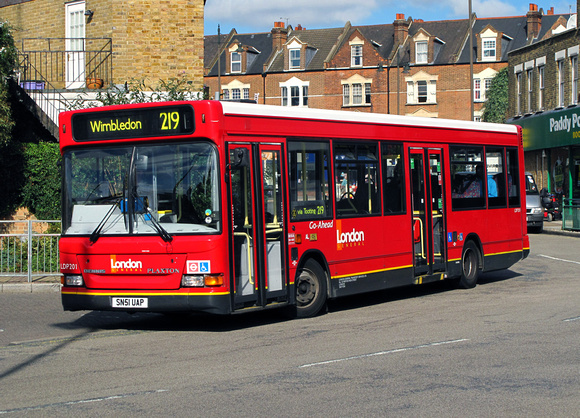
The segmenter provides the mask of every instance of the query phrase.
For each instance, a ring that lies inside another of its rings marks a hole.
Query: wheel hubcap
[[[303,271],[299,278],[297,285],[297,301],[299,306],[305,306],[311,303],[315,298],[317,291],[317,283],[310,272],[306,271]]]

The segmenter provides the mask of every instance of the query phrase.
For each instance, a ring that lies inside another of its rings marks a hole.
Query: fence
[[[48,221],[28,220],[26,221],[0,221],[0,268],[0,276],[14,276],[25,278],[31,283],[34,276],[60,276],[59,253],[60,221]]]
[[[562,225],[562,229],[576,231],[580,231],[580,200],[576,199],[564,199],[563,205],[562,216],[563,223]]]

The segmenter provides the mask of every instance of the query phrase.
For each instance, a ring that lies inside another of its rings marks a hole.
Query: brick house
[[[144,80],[150,85],[156,85],[161,80],[182,77],[191,82],[193,90],[199,91],[203,90],[203,38],[204,0],[169,0],[162,2],[151,0],[81,0],[77,1],[33,0],[0,0],[0,19],[8,21],[14,29],[15,42],[20,54],[20,83],[37,103],[60,103],[88,88],[106,88],[113,85],[121,85],[130,80]],[[43,110],[53,122],[63,107],[42,106]]]
[[[540,188],[546,188],[551,192],[561,193],[566,197],[576,199],[580,198],[580,117],[578,75],[578,60],[580,44],[580,35],[577,25],[577,14],[569,16],[560,16],[557,20],[546,25],[542,16],[537,28],[534,42],[510,52],[509,57],[509,97],[508,122],[520,125],[523,129],[526,170],[532,173]],[[541,15],[538,10],[532,11]]]
[[[469,32],[469,19],[428,22],[398,14],[392,24],[365,26],[353,26],[348,22],[341,28],[307,30],[299,25],[295,28],[276,21],[270,32],[238,34],[234,28],[229,33],[205,37],[205,83],[213,95],[220,90],[223,99],[254,99],[261,103],[286,106],[296,106],[471,120],[471,101],[474,108],[474,119],[479,120],[483,112],[486,88],[497,72],[508,65],[508,53],[529,44],[536,35],[533,31],[538,29],[538,19],[542,20],[541,28],[551,27],[560,19],[569,17],[550,14],[543,16],[529,13],[523,16],[481,19],[474,16],[473,31],[474,60],[472,80],[470,76]],[[469,97],[473,86],[473,98]]]

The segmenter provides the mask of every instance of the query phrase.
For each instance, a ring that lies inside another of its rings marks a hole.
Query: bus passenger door
[[[285,195],[283,186],[282,165],[282,151],[280,145],[260,145],[259,149],[261,197],[259,195],[261,206],[261,228],[262,238],[259,250],[263,261],[260,265],[262,272],[260,276],[260,286],[264,303],[267,304],[286,299],[285,260],[285,231],[283,213]]]
[[[443,194],[443,187],[442,152],[438,149],[410,149],[410,174],[411,186],[412,218],[414,264],[415,276],[428,275],[444,271],[446,259],[445,252],[445,214]]]
[[[229,190],[231,203],[232,257],[233,281],[232,286],[234,290],[233,303],[234,309],[261,307],[287,299],[284,262],[285,252],[285,235],[283,214],[284,200],[281,152],[280,145],[240,145],[236,144],[229,147]]]

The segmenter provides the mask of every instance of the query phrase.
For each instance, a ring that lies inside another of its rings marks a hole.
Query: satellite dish
[[[573,29],[577,27],[577,14],[573,14],[568,20],[566,29]]]

